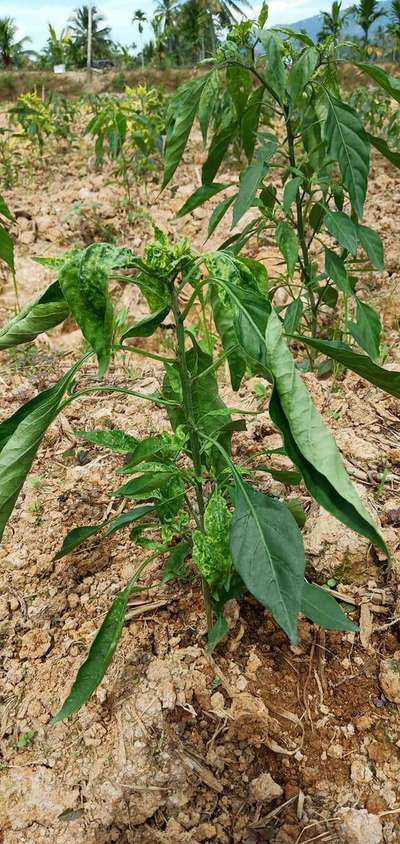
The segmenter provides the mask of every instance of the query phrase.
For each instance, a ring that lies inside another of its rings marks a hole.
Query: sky
[[[15,19],[19,29],[18,37],[30,35],[33,49],[39,50],[45,45],[47,38],[47,23],[51,23],[58,33],[66,23],[73,10],[81,4],[81,0],[55,0],[55,2],[42,2],[42,0],[22,0],[12,3],[7,0],[0,0],[0,17],[9,16]],[[107,19],[107,24],[112,28],[112,36],[115,41],[128,45],[139,40],[136,25],[130,23],[135,9],[139,8],[151,16],[156,4],[150,0],[95,0],[95,4]],[[289,24],[316,14],[322,9],[330,8],[332,0],[282,0],[269,0],[269,24]],[[255,1],[252,5],[256,13],[261,4]]]

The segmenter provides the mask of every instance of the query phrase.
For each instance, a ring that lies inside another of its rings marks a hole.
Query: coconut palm
[[[338,0],[334,0],[330,11],[321,11],[320,13],[322,17],[322,27],[317,36],[319,42],[331,36],[336,46],[340,38],[346,23],[347,18],[352,14],[352,9],[348,8],[342,12],[342,2],[338,2]]]
[[[162,21],[164,30],[169,30],[173,22],[174,18],[174,14],[178,7],[179,3],[175,0],[159,0],[158,4],[155,10],[155,15]]]
[[[107,26],[101,26],[105,20],[103,16],[94,5],[92,8],[92,57],[96,59],[106,58],[109,54],[112,43],[110,35],[112,30]],[[79,47],[82,55],[82,63],[87,53],[89,23],[89,9],[88,5],[83,5],[74,11],[74,15],[70,19],[70,30],[73,36],[76,46]]]
[[[362,46],[366,51],[369,44],[369,35],[372,25],[381,17],[385,15],[385,11],[379,7],[379,3],[378,0],[359,0],[359,4],[352,9],[357,22],[363,32]]]
[[[31,55],[32,51],[24,49],[24,45],[32,39],[27,37],[23,38],[18,41],[15,40],[18,28],[13,18],[7,16],[0,19],[0,62],[2,66],[7,67],[15,66],[19,67],[27,56]]]
[[[392,37],[393,41],[393,59],[395,60],[398,55],[400,44],[400,0],[392,0],[390,12],[390,23],[387,28],[388,31]]]
[[[141,54],[142,70],[144,70],[144,63],[143,40],[143,34],[144,28],[143,23],[147,22],[147,18],[145,14],[142,10],[138,9],[137,8],[132,19],[132,23],[137,23],[139,35],[141,46]]]

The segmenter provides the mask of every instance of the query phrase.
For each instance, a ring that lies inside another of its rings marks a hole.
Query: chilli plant
[[[36,93],[26,93],[18,97],[15,105],[10,108],[9,113],[11,122],[19,127],[18,137],[21,137],[37,148],[41,157],[43,154],[46,140],[53,134],[54,128],[49,107]]]
[[[303,333],[307,338],[308,363],[313,369],[322,332],[328,341],[354,342],[376,362],[380,357],[381,324],[378,313],[365,301],[360,281],[363,274],[384,270],[383,246],[378,233],[361,222],[369,179],[371,145],[398,167],[400,158],[384,137],[375,136],[365,129],[356,110],[342,101],[337,71],[339,65],[330,37],[317,47],[307,35],[287,29],[265,30],[267,11],[264,7],[257,23],[246,21],[236,26],[218,52],[211,72],[180,87],[170,102],[166,135],[164,187],[171,181],[181,160],[194,122],[198,118],[206,148],[201,185],[187,200],[177,214],[181,217],[221,193],[223,197],[209,216],[209,237],[229,211],[232,216],[233,235],[222,245],[238,254],[251,238],[275,243],[282,255],[280,271],[269,279],[269,299],[276,302],[274,295],[283,287],[286,303],[278,309],[286,334]],[[391,97],[400,102],[400,82],[375,66],[354,62],[355,66],[371,77]],[[218,171],[229,172],[229,156],[239,147],[242,153],[240,181],[218,180]],[[221,91],[225,94],[223,119],[216,120],[216,103],[221,102]],[[246,225],[238,232],[245,216]]]
[[[369,139],[354,121],[357,117],[332,92],[332,78],[310,44],[294,58],[290,44],[269,33],[259,39],[266,49],[262,67],[254,68],[260,83],[256,113],[264,96],[269,96],[284,126],[279,138],[261,132],[255,115],[249,130],[246,89],[241,87],[245,154],[251,159],[232,202],[237,223],[244,206],[257,206],[257,221],[216,251],[195,255],[186,241],[172,245],[158,229],[140,259],[130,249],[99,243],[57,258],[37,259],[58,273],[55,281],[0,331],[0,349],[28,342],[73,315],[91,349],[63,377],[0,424],[0,532],[1,536],[47,429],[59,413],[82,396],[115,392],[151,402],[164,410],[170,426],[169,432],[139,440],[124,431],[79,430],[76,437],[122,454],[120,472],[125,481],[110,494],[133,505],[102,522],[74,528],[65,538],[56,560],[71,552],[92,535],[111,535],[128,526],[132,540],[143,549],[143,562],[109,609],[64,704],[52,720],[57,721],[80,709],[100,682],[114,654],[122,630],[130,593],[139,589],[140,574],[158,555],[166,559],[162,582],[187,575],[186,560],[192,559],[204,596],[210,651],[229,630],[223,607],[231,599],[250,592],[269,611],[291,641],[296,641],[299,613],[329,629],[355,630],[331,595],[305,579],[305,555],[300,528],[301,514],[286,497],[261,493],[258,479],[266,470],[278,477],[279,471],[244,457],[240,464],[233,460],[235,434],[246,429],[245,413],[226,405],[219,394],[217,374],[222,364],[228,366],[233,390],[238,391],[249,369],[265,380],[270,418],[283,438],[279,453],[286,455],[295,469],[280,473],[286,484],[301,478],[312,497],[326,510],[387,554],[386,544],[350,481],[333,437],[314,406],[284,336],[294,332],[300,322],[274,306],[274,294],[262,263],[239,255],[238,247],[258,226],[272,229],[288,268],[283,284],[301,289],[293,300],[313,327],[320,287],[331,284],[310,251],[307,230],[335,238],[342,250],[336,251],[328,241],[336,276],[355,294],[347,264],[356,256],[358,241],[373,260],[378,240],[359,223],[368,173]],[[167,134],[165,184],[173,177],[200,106],[204,128],[208,116],[202,100],[210,75],[187,84],[174,98]],[[357,353],[345,343],[321,339],[311,329],[302,342],[347,366],[395,396],[400,397],[400,374],[380,368],[368,355]],[[150,357],[163,371],[162,387],[150,394],[104,381],[112,353],[118,351]],[[114,324],[110,284],[136,284],[147,302],[149,314],[124,331],[118,344],[113,344]],[[245,72],[246,46],[251,30],[245,23],[221,55],[220,62]],[[216,192],[213,179],[229,146],[229,137],[217,145],[213,137],[200,201]],[[280,201],[274,184],[263,182],[278,153],[288,169],[289,193]],[[171,339],[168,355],[147,351],[146,340],[167,323]],[[95,354],[99,363],[98,383],[84,377],[86,363]],[[324,130],[313,147],[303,146],[302,134],[318,126]],[[312,174],[309,157],[321,147],[329,159]],[[310,106],[316,109],[315,125],[301,123]],[[192,330],[199,312],[205,316],[203,331]],[[320,88],[326,98],[325,111],[318,100]]]
[[[77,527],[68,533],[54,559],[60,559],[97,534],[107,536],[129,527],[131,539],[145,550],[143,563],[114,601],[95,638],[67,698],[53,720],[57,721],[76,711],[91,696],[110,663],[122,631],[129,595],[139,589],[139,575],[156,556],[166,559],[162,582],[187,575],[185,561],[191,557],[201,581],[207,617],[208,646],[211,651],[229,629],[223,610],[227,601],[248,592],[267,608],[291,641],[296,641],[299,612],[329,629],[354,630],[355,626],[329,594],[305,579],[305,557],[298,510],[282,497],[259,492],[259,473],[274,471],[250,460],[237,464],[232,458],[232,441],[236,432],[246,430],[245,414],[225,404],[219,394],[217,375],[219,367],[227,361],[234,390],[238,390],[249,366],[270,384],[269,413],[283,439],[279,453],[288,455],[297,471],[274,474],[289,483],[300,476],[317,503],[387,553],[385,544],[349,478],[334,440],[314,405],[284,338],[282,321],[265,294],[265,271],[257,261],[242,259],[225,249],[194,256],[187,241],[173,244],[158,230],[140,259],[130,249],[97,243],[57,258],[36,259],[57,272],[57,279],[0,331],[0,350],[27,342],[73,315],[91,349],[56,383],[41,392],[0,423],[0,537],[5,528],[47,428],[60,412],[82,396],[115,392],[148,401],[165,410],[171,431],[139,439],[121,430],[77,430],[76,437],[120,454],[123,483],[111,492],[113,498],[131,503],[129,507],[99,523]],[[104,380],[113,350],[151,357],[164,371],[161,389],[151,395]],[[149,305],[149,315],[125,330],[118,345],[113,344],[113,307],[108,282],[137,285]],[[166,320],[173,339],[169,356],[147,351],[144,339],[140,347],[128,343],[152,336]],[[193,331],[193,315],[209,306],[220,345],[216,354],[207,338]],[[84,368],[92,354],[98,357],[98,383],[85,379]],[[387,372],[395,390],[400,394],[399,375]]]
[[[116,171],[125,188],[127,200],[131,201],[132,179],[137,182],[156,170],[160,166],[162,150],[162,137],[165,132],[166,106],[166,99],[161,92],[143,85],[132,88],[127,87],[122,98],[109,97],[92,100],[93,116],[86,129],[86,133],[95,138],[95,150],[97,167],[101,167],[107,154],[116,164]]]

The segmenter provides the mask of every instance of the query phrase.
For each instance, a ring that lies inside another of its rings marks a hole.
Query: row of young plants
[[[400,152],[400,109],[393,101],[392,97],[383,89],[377,89],[368,87],[364,85],[357,88],[353,91],[349,100],[349,104],[355,110],[362,120],[364,127],[373,134],[378,133],[390,146],[396,152]]]
[[[23,159],[22,153],[24,145],[42,159],[43,155],[53,149],[52,142],[56,142],[54,151],[57,155],[57,142],[63,140],[73,145],[81,134],[87,135],[93,140],[97,168],[101,169],[106,157],[115,163],[115,175],[125,189],[126,202],[130,203],[132,184],[154,173],[161,166],[163,138],[165,132],[167,97],[159,90],[141,84],[133,88],[126,87],[124,94],[117,96],[89,96],[71,100],[54,92],[44,99],[34,92],[22,94],[8,111],[8,125],[1,130],[0,147],[0,163],[3,185],[7,188],[12,187],[17,177],[16,157]]]
[[[185,562],[191,558],[202,581],[210,651],[229,630],[223,608],[228,600],[250,592],[269,611],[291,641],[296,641],[299,613],[328,629],[355,630],[355,626],[329,594],[305,578],[305,559],[299,511],[283,498],[259,492],[260,473],[272,470],[260,462],[235,463],[231,445],[236,432],[246,430],[246,414],[224,404],[219,393],[218,370],[227,364],[233,390],[237,392],[249,371],[264,379],[268,388],[270,417],[283,438],[279,453],[289,457],[294,469],[286,474],[286,482],[302,481],[312,497],[331,514],[387,554],[385,542],[349,478],[334,439],[314,405],[289,347],[293,337],[309,351],[309,366],[318,366],[317,354],[336,361],[396,397],[400,397],[400,374],[378,366],[381,325],[377,313],[362,301],[358,288],[359,269],[384,269],[380,236],[361,222],[368,180],[371,143],[391,160],[397,160],[384,141],[366,133],[353,109],[341,101],[336,73],[327,48],[318,49],[299,33],[265,31],[265,10],[255,24],[239,24],[217,56],[213,70],[179,89],[169,105],[165,157],[164,187],[171,181],[184,153],[196,116],[208,143],[202,185],[180,211],[189,212],[223,189],[229,192],[210,217],[211,232],[231,206],[235,227],[250,208],[256,208],[256,216],[217,250],[194,255],[188,242],[171,243],[158,229],[141,257],[110,244],[96,244],[55,259],[37,259],[56,273],[56,280],[0,331],[0,350],[28,342],[73,315],[91,349],[54,385],[43,391],[0,424],[0,533],[5,528],[47,428],[60,412],[82,396],[115,392],[152,402],[166,412],[171,432],[139,440],[124,431],[77,431],[76,437],[124,455],[119,472],[125,480],[111,495],[132,502],[131,508],[98,524],[73,528],[54,558],[59,559],[90,537],[129,528],[132,540],[151,552],[111,606],[55,722],[72,714],[88,700],[109,666],[122,631],[129,596],[139,587],[140,574],[157,556],[166,559],[162,582],[189,575]],[[104,381],[113,351],[148,356],[163,365],[162,387],[152,395]],[[150,314],[124,331],[118,344],[113,343],[113,305],[110,288],[116,283],[136,285],[147,302]],[[262,262],[239,254],[250,238],[267,236],[277,242],[286,268],[272,285]],[[214,181],[232,145],[248,158],[238,188]],[[323,339],[322,304],[335,308],[340,296],[345,316],[342,340]],[[146,341],[167,321],[173,341],[170,355],[146,351]],[[399,101],[400,85],[382,70],[362,64],[361,68]],[[193,315],[199,309],[212,318],[217,347],[193,328]],[[98,362],[98,383],[84,383],[85,364],[95,354]],[[273,306],[278,285],[286,289],[290,303],[283,308]],[[142,348],[129,345],[129,338],[144,339]],[[275,185],[276,173],[283,182],[283,194]],[[362,351],[344,341],[352,338]]]

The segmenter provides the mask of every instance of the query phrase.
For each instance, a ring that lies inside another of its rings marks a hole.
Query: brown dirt
[[[87,70],[68,71],[63,74],[55,74],[51,71],[32,70],[18,71],[6,71],[0,72],[0,101],[5,101],[16,98],[27,91],[55,91],[69,97],[79,96],[89,93],[101,93],[121,90],[121,85],[135,86],[140,84],[157,85],[168,91],[174,91],[182,82],[197,75],[196,69],[184,67],[159,70],[153,68],[145,69],[122,70],[115,69],[103,71],[93,70],[92,81],[88,85]]]
[[[146,553],[120,532],[101,544],[95,542],[56,563],[51,560],[68,529],[100,520],[117,505],[108,496],[117,483],[118,457],[80,446],[72,431],[88,427],[116,427],[138,436],[166,428],[164,416],[147,403],[120,396],[80,399],[50,428],[6,532],[0,552],[0,635],[2,643],[0,745],[0,841],[4,844],[180,844],[186,842],[305,844],[309,842],[400,842],[400,730],[398,705],[384,696],[379,679],[384,659],[399,659],[399,563],[400,412],[398,403],[350,373],[340,382],[307,376],[308,385],[321,412],[337,437],[350,474],[380,524],[394,555],[390,570],[365,541],[337,523],[300,492],[309,516],[304,531],[309,570],[319,583],[334,575],[338,591],[357,605],[353,616],[361,625],[361,635],[322,632],[304,620],[300,625],[300,644],[292,647],[267,613],[249,597],[232,606],[232,633],[210,659],[204,652],[205,619],[198,581],[172,584],[141,595],[127,623],[115,659],[92,700],[76,715],[53,728],[48,721],[63,699],[92,638],[117,591],[124,586]],[[96,202],[102,225],[114,227],[118,241],[140,251],[150,230],[142,214],[131,224],[119,202],[122,194],[110,170],[94,173],[91,147],[83,140],[77,148],[50,149],[43,163],[33,162],[7,198],[18,219],[14,228],[21,302],[46,285],[52,274],[30,260],[33,255],[53,254],[102,237],[90,211]],[[400,193],[400,177],[382,165],[374,164],[366,220],[377,226],[385,242],[388,270],[366,284],[366,293],[377,304],[385,320],[388,363],[400,368],[397,340],[400,293],[397,210]],[[27,348],[0,357],[1,412],[5,416],[57,378],[78,352],[79,334],[71,323]],[[208,213],[202,209],[178,223],[172,217],[199,180],[197,145],[170,190],[158,198],[156,185],[149,185],[153,218],[168,232],[192,237],[196,249],[202,250]],[[280,443],[265,411],[234,440],[238,458]],[[160,382],[161,369],[139,359],[133,367],[117,357],[108,377],[117,384],[133,377],[136,389],[154,390]],[[234,397],[223,383],[223,395],[237,407],[256,409],[258,401],[250,390],[254,379]],[[0,294],[0,321],[9,318],[15,304],[9,280],[4,277]],[[272,267],[278,257],[268,241],[250,247]],[[145,310],[130,291],[122,297],[133,318]],[[149,587],[160,578],[161,565],[155,562],[143,578]],[[270,800],[265,785],[268,773],[284,791]],[[390,471],[382,493],[375,496],[384,466]],[[135,190],[135,208],[145,208],[143,187]],[[282,492],[282,486],[270,479],[264,488]],[[78,200],[88,214],[70,214]],[[81,379],[89,383],[95,372],[87,366]],[[221,231],[210,244],[218,244],[227,233]],[[166,603],[158,609],[148,603],[157,599]]]

